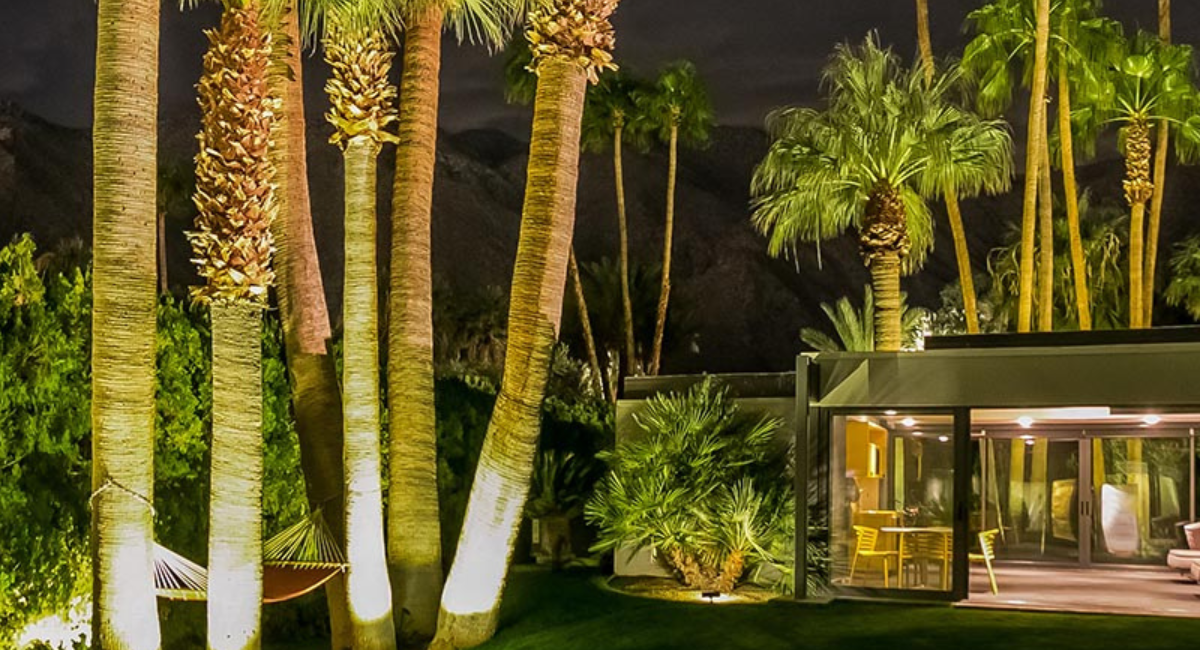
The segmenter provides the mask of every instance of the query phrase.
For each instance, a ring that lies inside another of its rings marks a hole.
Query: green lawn
[[[869,649],[873,650],[930,649],[965,650],[1102,649],[1171,650],[1200,647],[1200,620],[1139,617],[1025,613],[953,608],[946,606],[916,606],[838,602],[827,605],[804,605],[782,602],[760,605],[720,605],[671,603],[621,595],[604,589],[595,573],[553,573],[518,569],[511,577],[500,631],[492,642],[482,647],[491,650],[541,649],[572,650],[680,648],[686,650],[762,650],[804,648]]]
[[[674,603],[627,596],[606,589],[595,571],[555,573],[521,566],[511,576],[498,635],[480,650],[650,650],[654,649],[717,650],[835,649],[840,650],[1044,650],[1180,650],[1200,647],[1200,619],[1029,613],[927,606],[837,602],[825,605],[778,602],[761,605],[722,605]],[[294,650],[320,650],[328,648],[328,641],[267,647]]]

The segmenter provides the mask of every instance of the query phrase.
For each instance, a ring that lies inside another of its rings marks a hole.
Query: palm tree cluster
[[[529,488],[542,398],[560,315],[574,213],[575,181],[586,87],[613,67],[615,0],[361,0],[226,0],[220,28],[212,31],[199,90],[203,119],[195,181],[196,229],[189,234],[203,286],[192,291],[213,313],[213,417],[207,637],[210,648],[256,648],[261,644],[262,524],[261,314],[276,278],[310,505],[334,517],[331,528],[347,559],[347,571],[327,588],[334,648],[395,648],[398,634],[435,639],[439,647],[475,646],[491,635],[521,509]],[[442,31],[451,28],[459,38],[498,48],[523,24],[533,57],[535,104],[529,182],[509,313],[504,375],[457,553],[468,566],[451,572],[443,596],[433,399],[432,290],[429,241]],[[101,646],[157,649],[159,642],[151,574],[153,461],[154,315],[156,251],[154,137],[157,73],[157,5],[108,0],[100,8],[96,140],[96,253],[95,494],[97,543],[95,617]],[[301,48],[320,42],[329,68],[331,143],[342,151],[345,194],[344,346],[341,381],[333,364],[330,323],[314,245],[305,164]],[[388,301],[387,371],[380,374],[379,271],[376,267],[376,159],[385,145],[397,146]],[[387,526],[384,519],[381,375],[391,402]],[[388,79],[398,37],[403,36],[404,73],[399,90]]]

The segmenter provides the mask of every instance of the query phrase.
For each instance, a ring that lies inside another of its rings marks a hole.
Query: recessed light
[[[939,436],[938,440],[944,443],[949,441],[950,440],[949,436],[944,435],[940,436]]]
[[[1019,437],[1023,440],[1033,440],[1035,436],[1027,434],[1025,434]]]
[[[912,434],[915,437],[921,437],[925,434],[924,433],[920,431],[913,431]]]
[[[897,415],[897,411],[895,410],[887,410],[886,409],[885,414],[889,416],[893,416]]]
[[[1148,426],[1152,426],[1158,424],[1162,419],[1159,415],[1153,414],[1149,414],[1142,417],[1142,422]]]
[[[1030,428],[1033,424],[1035,419],[1030,416],[1026,415],[1018,418],[1017,423],[1023,428]]]
[[[901,422],[904,426],[909,427],[915,426],[917,422],[914,418],[910,417],[905,417]]]
[[[1026,439],[1024,443],[1028,446],[1033,446],[1035,442],[1033,439]]]

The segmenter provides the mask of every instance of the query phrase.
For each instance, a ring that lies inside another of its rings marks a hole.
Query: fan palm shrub
[[[834,328],[837,338],[831,337],[823,331],[813,328],[803,328],[800,333],[801,341],[821,352],[870,352],[875,351],[874,326],[874,298],[872,289],[868,284],[865,288],[862,309],[856,308],[848,297],[842,297],[833,304],[821,303],[821,308]],[[902,308],[901,321],[904,351],[919,349],[928,317],[926,310],[908,306],[902,298]]]
[[[1169,305],[1184,308],[1195,319],[1200,320],[1200,236],[1193,236],[1178,245],[1170,263],[1171,276],[1165,292],[1165,297]]]
[[[787,466],[787,447],[776,438],[783,420],[742,413],[727,388],[719,386],[710,378],[684,392],[654,396],[633,418],[644,436],[601,455],[611,469],[584,510],[587,520],[599,529],[594,551],[609,551],[627,547],[648,548],[689,588],[726,593],[732,592],[747,572],[760,565],[784,561],[776,552],[786,544],[787,520],[794,522],[794,496]]]
[[[768,235],[771,255],[786,255],[800,241],[819,241],[836,237],[849,228],[857,228],[862,256],[870,268],[875,299],[876,348],[882,352],[901,349],[900,273],[918,270],[934,241],[928,200],[949,190],[961,197],[1007,190],[1012,176],[1011,138],[1004,122],[985,120],[950,101],[960,77],[954,70],[937,75],[927,86],[921,66],[906,70],[892,51],[883,49],[871,34],[860,48],[839,44],[823,75],[828,94],[827,109],[785,108],[767,118],[772,145],[756,170],[752,185],[753,220],[758,229]]]

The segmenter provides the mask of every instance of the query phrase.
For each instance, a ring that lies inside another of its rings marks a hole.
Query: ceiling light
[[[887,410],[886,409],[885,414],[889,416],[893,416],[897,415],[897,411],[895,410]]]
[[[920,431],[915,431],[911,434],[915,437],[920,437],[924,435],[924,433]]]
[[[914,418],[910,417],[905,417],[901,422],[904,426],[909,427],[915,426],[917,422]]]
[[[944,435],[940,436],[939,436],[938,440],[944,443],[949,441],[950,440],[949,436]]]
[[[1017,423],[1023,428],[1030,428],[1034,422],[1034,418],[1025,414],[1017,419]]]
[[[1034,444],[1034,440],[1032,439],[1028,439],[1024,441],[1027,446],[1033,446]]]
[[[1033,440],[1034,436],[1032,435],[1026,434],[1019,437],[1023,440]]]
[[[1152,426],[1158,424],[1162,419],[1159,415],[1153,414],[1149,414],[1142,417],[1142,422],[1148,426]]]

